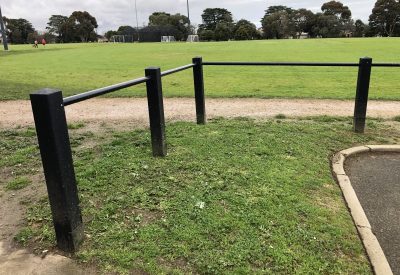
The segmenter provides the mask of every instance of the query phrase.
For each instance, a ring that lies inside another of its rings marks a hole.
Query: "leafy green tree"
[[[302,33],[309,33],[310,36],[313,36],[312,31],[312,29],[315,23],[315,15],[312,11],[305,9],[297,9],[299,10],[294,10],[291,15],[291,19],[293,23],[294,28],[298,36]]]
[[[98,26],[96,18],[90,15],[88,12],[84,11],[76,11],[72,13],[72,14],[69,18],[67,24],[68,27],[75,32],[75,37],[79,37],[82,43],[83,42],[93,41],[97,40],[97,36],[95,32],[95,30]]]
[[[285,6],[279,5],[275,5],[277,6],[272,6],[268,7],[268,8],[265,12],[265,16],[268,16],[273,14],[277,12],[280,12],[285,11],[289,14],[291,14],[294,10],[292,8]]]
[[[319,14],[316,14],[316,20],[314,25],[312,29],[312,32],[315,36],[325,38],[331,38],[340,37],[342,30],[342,26],[339,21],[335,15],[326,15],[321,13],[317,13]]]
[[[190,22],[188,17],[184,15],[182,15],[178,13],[170,16],[170,24],[176,28],[181,35],[175,38],[178,40],[186,40],[191,30]]]
[[[203,23],[199,25],[198,33],[201,40],[210,40],[225,41],[233,38],[233,29],[234,27],[232,13],[225,9],[221,8],[208,8],[203,11],[202,17]],[[213,33],[211,36],[211,32]]]
[[[244,19],[240,19],[235,25],[233,31],[235,40],[248,40],[259,39],[260,35],[255,25],[249,21]]]
[[[232,38],[233,34],[233,24],[231,24],[224,22],[220,22],[222,23],[218,23],[214,31],[215,40],[218,41],[226,41]]]
[[[199,32],[198,31],[199,38],[200,40],[205,41],[210,41],[215,40],[215,36],[214,31],[210,30],[203,30]]]
[[[76,26],[76,22],[74,18],[73,17],[69,17],[67,21],[64,23],[63,28],[63,42],[68,43],[76,42],[80,42],[80,39],[78,35],[77,34]]]
[[[116,32],[116,34],[121,35],[136,35],[137,31],[134,27],[126,25],[124,26],[120,26]]]
[[[295,25],[293,19],[293,15],[295,10],[289,7],[279,5],[277,6],[270,6],[265,12],[265,14],[261,21],[264,35],[268,39],[280,39],[285,38],[292,37],[296,35]]]
[[[330,15],[336,16],[338,19],[343,20],[348,20],[350,19],[352,14],[349,8],[348,7],[343,5],[344,4],[338,1],[330,1],[325,3],[324,3],[321,8],[321,9],[324,14],[329,16]]]
[[[154,26],[167,25],[171,24],[170,20],[171,14],[163,12],[155,12],[149,16],[149,26]]]
[[[6,31],[9,41],[14,44],[21,44],[28,43],[28,37],[30,33],[34,33],[35,30],[32,25],[28,20],[20,18],[21,19],[13,19],[7,18],[3,18],[5,25]]]
[[[400,36],[400,2],[397,0],[378,0],[375,5],[369,18],[369,26],[372,34],[376,36],[378,35],[391,37],[392,36]]]
[[[293,10],[289,8],[281,6],[275,6],[271,10],[271,6],[267,11],[261,22],[265,38],[270,39],[278,39],[287,38],[294,35],[295,33],[293,21],[291,19],[291,15]],[[277,7],[281,7],[278,10]]]
[[[233,20],[232,13],[227,10],[228,9],[218,8],[208,8],[203,11],[202,18],[203,23],[198,27],[202,30],[208,30],[215,31],[216,28],[219,23],[233,24]]]
[[[108,31],[103,35],[108,39],[106,40],[110,40],[112,36],[113,36],[117,34],[117,31],[110,30]]]
[[[351,18],[351,12],[349,8],[345,6],[340,2],[336,1],[330,1],[323,4],[321,8],[322,13],[316,14],[315,18],[315,22],[312,28],[312,35],[327,38],[342,37],[349,36],[353,33],[355,29],[353,20]]]
[[[164,27],[164,29],[168,29],[169,31],[172,27],[176,30],[174,35],[177,40],[182,40],[186,39],[189,33],[190,29],[190,23],[188,17],[185,16],[178,13],[178,14],[171,15],[171,14],[163,12],[154,12],[149,18],[149,26],[156,27]]]
[[[358,20],[355,21],[355,30],[353,36],[356,37],[362,37],[366,36],[368,30],[368,26],[367,25],[363,23],[363,21],[358,19]]]
[[[67,23],[68,19],[68,17],[67,16],[59,15],[52,15],[49,19],[49,21],[46,28],[50,34],[57,36],[59,42],[66,42],[65,39],[65,24]]]

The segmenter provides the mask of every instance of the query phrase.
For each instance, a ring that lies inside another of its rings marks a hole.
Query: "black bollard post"
[[[354,118],[354,131],[357,133],[364,133],[367,109],[369,89],[370,83],[371,72],[372,62],[372,58],[366,57],[364,58],[360,58],[359,67],[357,86],[355,103]]]
[[[146,82],[147,88],[147,94],[149,113],[152,144],[153,156],[157,157],[159,156],[163,157],[167,155],[167,151],[165,129],[165,124],[164,111],[162,89],[161,73],[160,68],[156,67],[150,67],[145,70],[145,75],[150,79]]]
[[[205,98],[204,93],[204,81],[203,72],[202,57],[197,57],[193,58],[193,64],[196,64],[193,68],[194,84],[195,94],[196,110],[197,124],[205,124],[206,122]]]
[[[65,252],[76,252],[83,238],[83,227],[77,187],[70,145],[67,125],[63,101],[62,92],[57,90],[45,89],[40,91],[30,94],[31,103],[34,117],[42,161],[46,182],[58,247]]]

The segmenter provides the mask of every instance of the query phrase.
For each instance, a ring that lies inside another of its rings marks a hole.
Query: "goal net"
[[[189,35],[187,39],[187,42],[199,42],[199,36],[197,35]]]
[[[134,36],[132,35],[114,35],[110,38],[110,42],[117,43],[133,43],[134,41]]]
[[[175,42],[176,40],[174,36],[162,36],[161,38],[161,42]]]

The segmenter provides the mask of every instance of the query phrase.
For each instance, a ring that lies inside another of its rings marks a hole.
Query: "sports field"
[[[185,43],[99,44],[82,44],[48,45],[44,48],[34,49],[30,45],[12,46],[9,53],[0,51],[0,99],[27,99],[30,92],[45,87],[60,88],[66,96],[143,76],[145,68],[149,66],[159,66],[164,70],[190,63],[193,56],[202,56],[205,61],[296,61],[319,62],[358,62],[359,57],[370,56],[377,62],[400,62],[400,38],[370,38],[366,39],[281,40],[247,41],[245,42]],[[247,67],[205,67],[206,97],[254,97],[267,98],[274,97],[297,98],[324,98],[349,99],[354,97],[357,73],[357,68]],[[374,68],[372,74],[371,99],[400,99],[399,83],[400,79],[400,68]],[[192,72],[188,71],[166,77],[163,81],[165,95],[169,97],[185,97],[193,95]],[[145,95],[145,87],[143,85],[115,93],[110,96],[129,96],[136,97]]]

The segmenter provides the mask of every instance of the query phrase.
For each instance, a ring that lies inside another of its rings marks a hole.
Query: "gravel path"
[[[238,117],[242,116],[257,117],[272,117],[278,114],[283,114],[290,117],[325,115],[340,116],[351,116],[353,113],[354,101],[350,100],[280,99],[244,99],[238,98],[234,99],[206,99],[207,118],[222,116],[225,117]],[[148,124],[147,102],[145,98],[102,98],[100,99],[93,99],[66,107],[67,118],[69,122],[88,121],[102,121],[106,122],[131,120],[144,125]],[[34,124],[29,101],[16,100],[18,101],[6,101],[0,102],[0,127],[25,126]],[[164,102],[166,119],[169,121],[182,120],[195,120],[195,110],[194,99],[188,98],[166,98]],[[400,114],[400,101],[369,101],[368,116],[373,117],[391,118]]]

